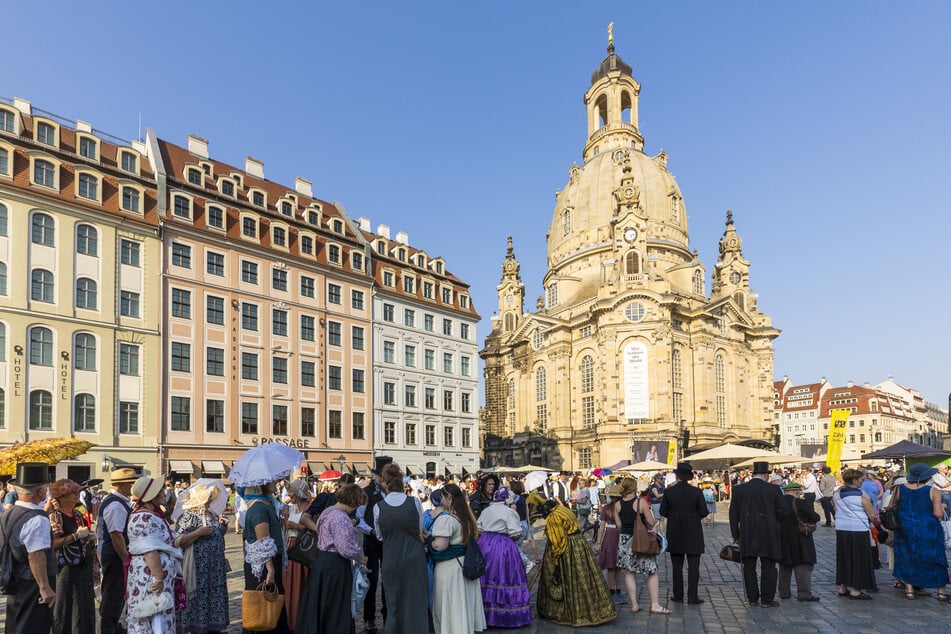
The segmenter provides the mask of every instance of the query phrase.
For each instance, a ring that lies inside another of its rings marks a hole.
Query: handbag
[[[741,559],[739,546],[734,543],[725,545],[720,551],[719,555],[721,559],[735,563],[739,563]]]
[[[817,528],[817,523],[803,521],[801,518],[797,518],[798,524],[798,529],[800,534],[804,536],[812,535]]]
[[[465,555],[462,565],[463,576],[467,579],[472,580],[480,579],[486,573],[486,563],[482,552],[474,535],[469,537],[466,547]]]
[[[369,568],[358,563],[354,563],[352,568],[353,578],[351,598],[351,610],[352,618],[355,618],[362,609],[363,603],[368,591],[370,583],[369,580]]]
[[[661,541],[658,537],[656,532],[652,531],[648,525],[644,513],[639,511],[640,523],[635,522],[635,528],[633,538],[633,545],[632,550],[634,554],[646,556],[658,556],[661,552]]]
[[[303,529],[299,532],[294,545],[287,550],[288,559],[295,562],[308,567],[312,566],[318,551],[318,542],[317,535],[314,531],[307,529]]]
[[[895,532],[901,529],[901,525],[898,511],[900,487],[894,487],[888,507],[881,511],[879,517],[881,524],[889,531]]]
[[[242,624],[245,629],[253,631],[268,631],[276,627],[284,606],[285,596],[278,593],[276,584],[263,582],[254,590],[243,590],[242,595]]]

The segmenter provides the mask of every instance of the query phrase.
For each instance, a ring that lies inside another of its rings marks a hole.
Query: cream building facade
[[[122,141],[101,133],[85,122],[71,122],[34,108],[27,101],[16,99],[0,104],[0,445],[52,437],[74,437],[97,445],[84,455],[57,465],[57,475],[81,481],[102,475],[118,464],[140,465],[152,474],[159,472],[161,324],[160,259],[154,176],[145,144]]]
[[[689,440],[692,445],[733,441],[753,441],[768,445],[773,439],[773,340],[780,333],[759,308],[749,280],[750,263],[742,255],[742,241],[729,211],[709,292],[706,288],[706,270],[689,241],[687,212],[681,190],[667,168],[667,154],[647,155],[638,125],[639,86],[629,65],[616,54],[612,42],[584,97],[588,128],[582,164],[570,167],[568,184],[559,192],[547,236],[548,268],[534,313],[525,309],[526,293],[510,238],[498,288],[498,310],[480,355],[485,363],[486,402],[482,417],[485,465],[514,460],[509,450],[514,436],[532,434],[539,438],[537,453],[522,454],[519,459],[541,460],[546,445],[557,444],[559,458],[549,459],[549,466],[574,471],[635,458],[633,447]]]

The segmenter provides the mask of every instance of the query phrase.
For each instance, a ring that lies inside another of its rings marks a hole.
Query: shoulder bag
[[[880,520],[882,525],[889,531],[897,531],[901,529],[900,519],[898,513],[898,505],[900,488],[895,487],[889,506],[880,512]]]
[[[313,531],[309,529],[300,529],[294,545],[287,550],[288,559],[295,562],[308,567],[312,566],[318,552],[317,541],[317,534]]]
[[[635,522],[632,551],[637,555],[650,556],[658,556],[661,552],[661,541],[655,531],[651,530],[647,523],[645,515],[643,511],[638,510],[638,515],[641,522]],[[640,508],[641,500],[638,498],[637,505],[638,509]]]
[[[276,627],[283,609],[285,599],[284,595],[278,593],[276,584],[267,584],[262,582],[255,590],[243,590],[242,595],[242,624],[245,629],[253,631],[267,631],[272,630]]]
[[[465,548],[465,556],[463,561],[460,565],[462,566],[463,575],[466,579],[473,580],[479,579],[486,573],[486,563],[482,552],[479,546],[475,535],[470,535]]]

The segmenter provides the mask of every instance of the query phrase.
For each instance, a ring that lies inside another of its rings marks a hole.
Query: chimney
[[[408,233],[400,231],[396,233],[395,240],[399,243],[404,245],[408,245]]]
[[[312,198],[313,198],[312,187],[312,181],[308,179],[301,177],[295,177],[295,191],[299,194]]]
[[[188,151],[192,154],[200,158],[205,159],[209,159],[208,146],[208,141],[194,134],[188,134]]]
[[[358,220],[358,225],[361,231],[368,232],[368,233],[372,231],[370,219],[365,217],[360,217]]]
[[[248,175],[253,176],[264,181],[264,167],[263,162],[249,156],[245,160],[245,170]]]
[[[78,132],[93,133],[92,125],[86,122],[77,119],[76,126],[76,131]]]
[[[27,100],[15,97],[13,101],[13,106],[22,113],[28,115],[32,115],[32,110],[31,103]]]
[[[848,381],[847,383],[847,387],[851,389],[852,388],[853,388],[855,384],[854,383],[853,381]]]
[[[380,224],[382,225],[378,225],[376,233],[382,236],[388,240],[390,239],[390,227],[386,225]]]

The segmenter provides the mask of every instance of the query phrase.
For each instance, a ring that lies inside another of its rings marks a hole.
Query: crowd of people
[[[218,482],[180,486],[122,466],[111,473],[108,494],[98,494],[95,482],[49,481],[47,464],[24,463],[8,485],[0,521],[0,582],[7,596],[7,633],[221,633],[230,627],[225,540],[230,524],[220,509],[233,509],[243,545],[245,589],[273,586],[286,598],[273,632],[353,633],[360,612],[366,632],[466,634],[492,628],[520,628],[532,624],[531,591],[537,579],[536,617],[572,627],[610,623],[624,605],[633,613],[671,614],[667,602],[701,605],[700,560],[705,551],[704,529],[722,502],[729,501],[729,528],[738,550],[748,604],[770,608],[793,596],[806,603],[821,600],[810,583],[817,560],[814,533],[822,525],[835,529],[835,579],[838,597],[869,601],[878,590],[874,570],[888,564],[896,587],[909,601],[928,596],[947,602],[950,487],[947,468],[914,464],[904,474],[847,468],[835,475],[828,468],[779,471],[760,461],[747,471],[702,472],[685,463],[641,481],[626,475],[606,474],[598,478],[558,473],[542,483],[488,473],[458,483],[438,478],[411,480],[389,457],[379,456],[367,483],[346,474],[325,483],[302,478],[228,490]],[[288,559],[288,554],[309,530],[318,545],[309,565]],[[659,556],[670,558],[669,589],[659,587]],[[541,554],[534,538],[537,525],[546,535]],[[647,602],[640,603],[637,582],[645,583]],[[890,531],[881,523],[884,515],[901,527]]]

